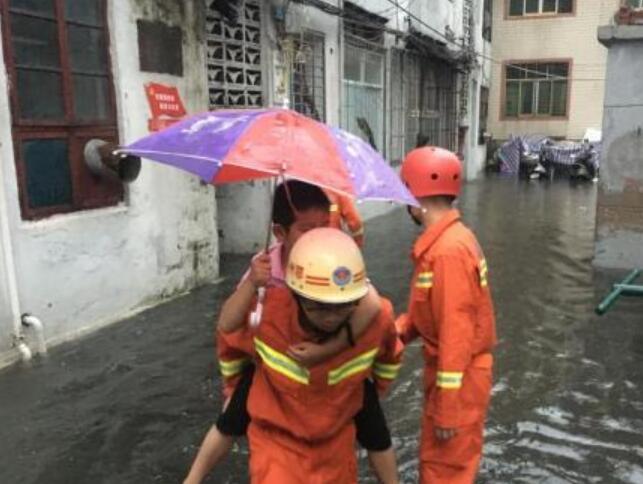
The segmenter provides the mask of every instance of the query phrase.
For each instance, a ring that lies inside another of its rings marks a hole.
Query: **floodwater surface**
[[[643,299],[623,299],[604,317],[595,316],[592,309],[618,274],[597,274],[592,267],[596,186],[588,185],[521,183],[511,179],[492,178],[467,186],[460,207],[467,223],[476,231],[487,256],[497,313],[499,343],[496,351],[495,382],[486,431],[485,453],[478,482],[491,483],[643,483]],[[213,319],[223,298],[229,293],[247,263],[247,257],[227,256],[222,259],[223,284],[205,287],[82,339],[51,350],[49,356],[26,367],[17,365],[0,373],[0,483],[68,484],[87,483],[174,483],[182,480],[205,431],[216,417],[221,401],[212,338]],[[367,223],[366,256],[372,282],[402,310],[405,306],[411,269],[408,253],[418,232],[401,208]],[[394,438],[403,483],[416,483],[422,362],[418,345],[409,347],[401,374],[384,404]],[[247,483],[247,450],[242,441],[206,482],[215,483]],[[361,453],[361,482],[375,482]]]

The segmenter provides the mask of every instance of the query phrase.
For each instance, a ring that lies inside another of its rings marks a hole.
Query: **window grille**
[[[208,75],[209,103],[211,108],[230,107],[234,108],[259,107],[263,106],[263,81],[261,43],[261,8],[259,0],[239,0],[236,4],[229,3],[225,4],[230,11],[222,12],[216,8],[222,2],[208,1],[206,15],[207,69]]]

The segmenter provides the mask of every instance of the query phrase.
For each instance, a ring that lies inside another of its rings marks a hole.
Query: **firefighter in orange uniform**
[[[287,351],[292,344],[303,340],[322,342],[343,330],[359,301],[368,291],[365,267],[360,250],[350,237],[337,229],[317,228],[302,235],[292,249],[286,271],[286,287],[269,287],[262,318],[258,326],[248,329],[246,342],[231,341],[230,350],[237,355],[239,350],[246,352],[257,363],[246,404],[251,418],[248,430],[251,482],[270,484],[325,484],[331,482],[344,484],[357,482],[354,417],[363,406],[365,378],[373,378],[379,391],[383,391],[396,375],[400,367],[401,345],[394,325],[392,304],[381,298],[381,310],[353,346],[310,368],[305,368],[288,356]]]
[[[330,202],[330,212],[329,227],[340,229],[346,228],[350,235],[352,236],[359,247],[363,247],[364,235],[364,226],[360,215],[351,199],[345,196],[342,196],[328,190],[324,191]]]
[[[424,226],[426,231],[415,242],[412,253],[415,269],[412,281],[408,311],[395,322],[402,339],[406,343],[418,336],[422,338],[425,362],[424,383],[425,400],[422,421],[422,438],[420,452],[420,483],[474,483],[482,451],[484,422],[489,402],[492,383],[492,349],[496,343],[494,311],[489,287],[487,263],[475,236],[460,220],[460,213],[451,205],[460,192],[462,175],[461,164],[455,154],[441,148],[423,147],[409,152],[402,166],[401,176],[422,208],[410,208],[409,212],[415,222]]]

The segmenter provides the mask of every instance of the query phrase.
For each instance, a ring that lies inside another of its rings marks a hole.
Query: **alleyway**
[[[480,482],[643,482],[643,320],[640,301],[620,300],[615,311],[600,319],[592,314],[593,305],[605,291],[609,278],[592,271],[595,187],[560,184],[521,184],[509,179],[494,179],[468,186],[460,208],[478,234],[490,260],[491,279],[496,299],[500,343],[497,352],[496,379]],[[180,482],[201,438],[220,406],[219,383],[212,352],[212,322],[219,304],[242,272],[246,258],[226,257],[221,267],[227,281],[219,286],[205,288],[102,331],[86,339],[54,349],[46,360],[35,362],[30,369],[17,366],[0,373],[0,482],[44,484]],[[402,309],[405,304],[410,267],[406,254],[417,232],[402,209],[367,224],[367,260],[374,283]],[[404,483],[416,483],[416,448],[421,398],[420,379],[421,358],[417,346],[408,351],[403,371],[385,406],[396,443]],[[245,483],[246,457],[241,446],[208,482]]]

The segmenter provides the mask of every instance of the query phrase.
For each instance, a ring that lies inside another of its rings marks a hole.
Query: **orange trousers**
[[[357,468],[355,452],[355,429],[351,421],[339,434],[321,443],[310,444],[296,439],[288,434],[262,425],[251,422],[248,431],[248,439],[250,450],[250,470],[251,484],[357,484]]]
[[[482,453],[484,422],[479,422],[469,426],[459,428],[456,436],[445,442],[437,440],[434,433],[435,426],[430,416],[424,416],[422,430],[422,440],[420,454],[420,484],[470,484],[475,481]]]
[[[432,365],[425,367],[426,386],[425,391],[425,403],[423,415],[420,454],[420,484],[472,484],[475,480],[482,454],[484,423],[489,403],[492,384],[491,356],[476,359],[465,375],[461,391],[463,417],[464,421],[463,425],[457,428],[457,435],[446,441],[440,441],[435,436],[434,407],[435,375],[437,368]]]

